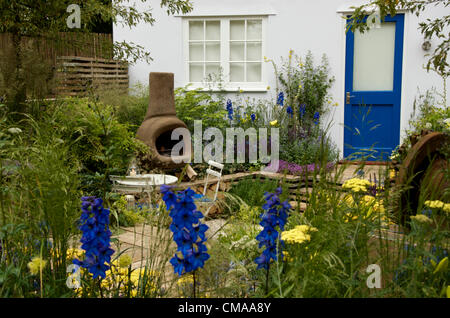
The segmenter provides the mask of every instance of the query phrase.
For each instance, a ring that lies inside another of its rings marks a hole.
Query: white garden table
[[[172,184],[178,181],[177,177],[171,175],[159,174],[142,174],[144,175],[126,176],[110,176],[110,179],[113,183],[113,191],[127,194],[131,194],[145,192],[151,193],[155,187],[163,185],[167,185]]]

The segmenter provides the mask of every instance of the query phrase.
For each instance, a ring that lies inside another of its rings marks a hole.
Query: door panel
[[[344,156],[360,157],[364,155],[371,154],[366,160],[386,160],[399,142],[400,134],[400,109],[404,16],[397,15],[393,17],[387,17],[379,29],[375,28],[362,34],[357,31],[347,33],[346,44],[345,109]]]

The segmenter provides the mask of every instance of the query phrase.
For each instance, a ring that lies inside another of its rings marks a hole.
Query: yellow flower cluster
[[[396,177],[396,173],[394,169],[390,169],[389,172],[389,178],[391,179],[395,179]]]
[[[374,197],[369,195],[365,195],[363,198],[363,201],[365,205],[370,207],[369,210],[368,214],[370,215],[372,212],[385,213],[385,211],[382,200],[378,200]]]
[[[69,248],[67,251],[67,259],[73,259],[75,258],[80,259],[84,257],[84,250],[77,248]]]
[[[416,221],[420,223],[431,223],[433,222],[428,216],[421,214],[417,214],[419,215],[411,216],[411,219]]]
[[[292,262],[293,260],[293,259],[287,251],[283,251],[282,254],[283,252],[283,258],[288,262]]]
[[[193,275],[191,274],[186,274],[182,276],[177,280],[177,285],[179,286],[183,286],[193,284],[194,280],[193,279]]]
[[[283,253],[284,260],[286,260],[288,262],[293,262],[294,260],[294,258],[286,251],[281,252]],[[317,256],[319,254],[316,252],[313,253],[315,254],[309,255],[310,259],[311,260]],[[308,248],[309,247],[305,247],[306,251]]]
[[[391,223],[389,219],[386,214],[386,211],[383,204],[383,201],[378,198],[369,195],[365,195],[356,203],[352,195],[348,195],[343,198],[342,202],[347,206],[352,207],[359,206],[361,211],[364,213],[364,217],[368,217],[372,216],[372,213],[376,213],[380,215],[380,219],[383,225],[387,225]],[[345,222],[356,220],[359,218],[359,215],[353,215],[352,213],[348,213],[344,216],[346,217]]]
[[[366,192],[367,191],[367,187],[375,185],[373,183],[367,180],[358,178],[353,178],[348,180],[347,180],[343,183],[342,187],[345,189],[348,189],[356,193],[362,192]]]
[[[294,229],[282,232],[281,235],[281,239],[286,242],[289,243],[296,243],[300,244],[306,241],[310,241],[311,238],[309,233],[311,232],[318,231],[317,228],[306,225],[299,225],[294,228]]]
[[[276,120],[272,121],[271,120],[270,125],[273,126],[277,125],[278,121]]]
[[[138,290],[145,288],[146,291],[154,291],[157,289],[155,281],[158,276],[157,272],[143,268],[133,269],[130,271],[129,267],[132,262],[132,258],[127,254],[123,254],[120,258],[111,262],[110,267],[106,272],[106,278],[101,281],[101,286],[106,296],[113,296],[119,290],[119,296],[124,296],[130,287],[130,297],[134,297],[138,296]],[[92,277],[92,274],[88,272],[86,268],[80,268],[81,273],[82,275],[87,274]],[[82,295],[83,287],[80,287],[74,290],[78,295]]]
[[[44,269],[47,263],[47,261],[42,259],[41,257],[34,257],[27,265],[32,275],[36,275],[40,273],[40,271]]]
[[[441,201],[437,200],[431,201],[432,200],[428,200],[424,202],[424,204],[425,206],[431,208],[441,209],[448,213],[450,213],[450,203],[445,203]]]
[[[84,250],[83,250],[79,248],[68,248],[66,254],[66,259],[70,261],[72,261],[74,258],[81,259],[84,257]],[[53,256],[59,257],[59,253],[58,250],[54,249],[50,249],[50,254]]]
[[[107,293],[116,291],[118,289],[123,296],[130,285],[130,297],[136,297],[138,293],[138,289],[142,289],[145,282],[145,290],[156,290],[155,280],[157,276],[157,272],[142,268],[131,270],[131,274],[128,268],[128,259],[123,260],[113,261],[110,268],[106,273],[106,278],[101,281],[102,287],[106,289]]]

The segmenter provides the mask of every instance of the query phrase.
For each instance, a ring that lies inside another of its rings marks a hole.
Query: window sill
[[[210,92],[216,92],[243,93],[260,92],[264,93],[269,91],[268,86],[263,84],[258,84],[250,85],[252,84],[233,85],[225,84],[221,87],[217,86],[209,86],[199,83],[189,83],[185,86],[188,91],[197,90],[199,89],[203,91]]]

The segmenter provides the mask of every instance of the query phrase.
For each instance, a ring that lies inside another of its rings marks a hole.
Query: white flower
[[[14,134],[18,134],[22,132],[22,130],[21,129],[16,127],[11,127],[13,128],[9,128],[8,131],[9,133]]]
[[[432,128],[432,124],[428,122],[425,124],[425,128],[430,129]]]

